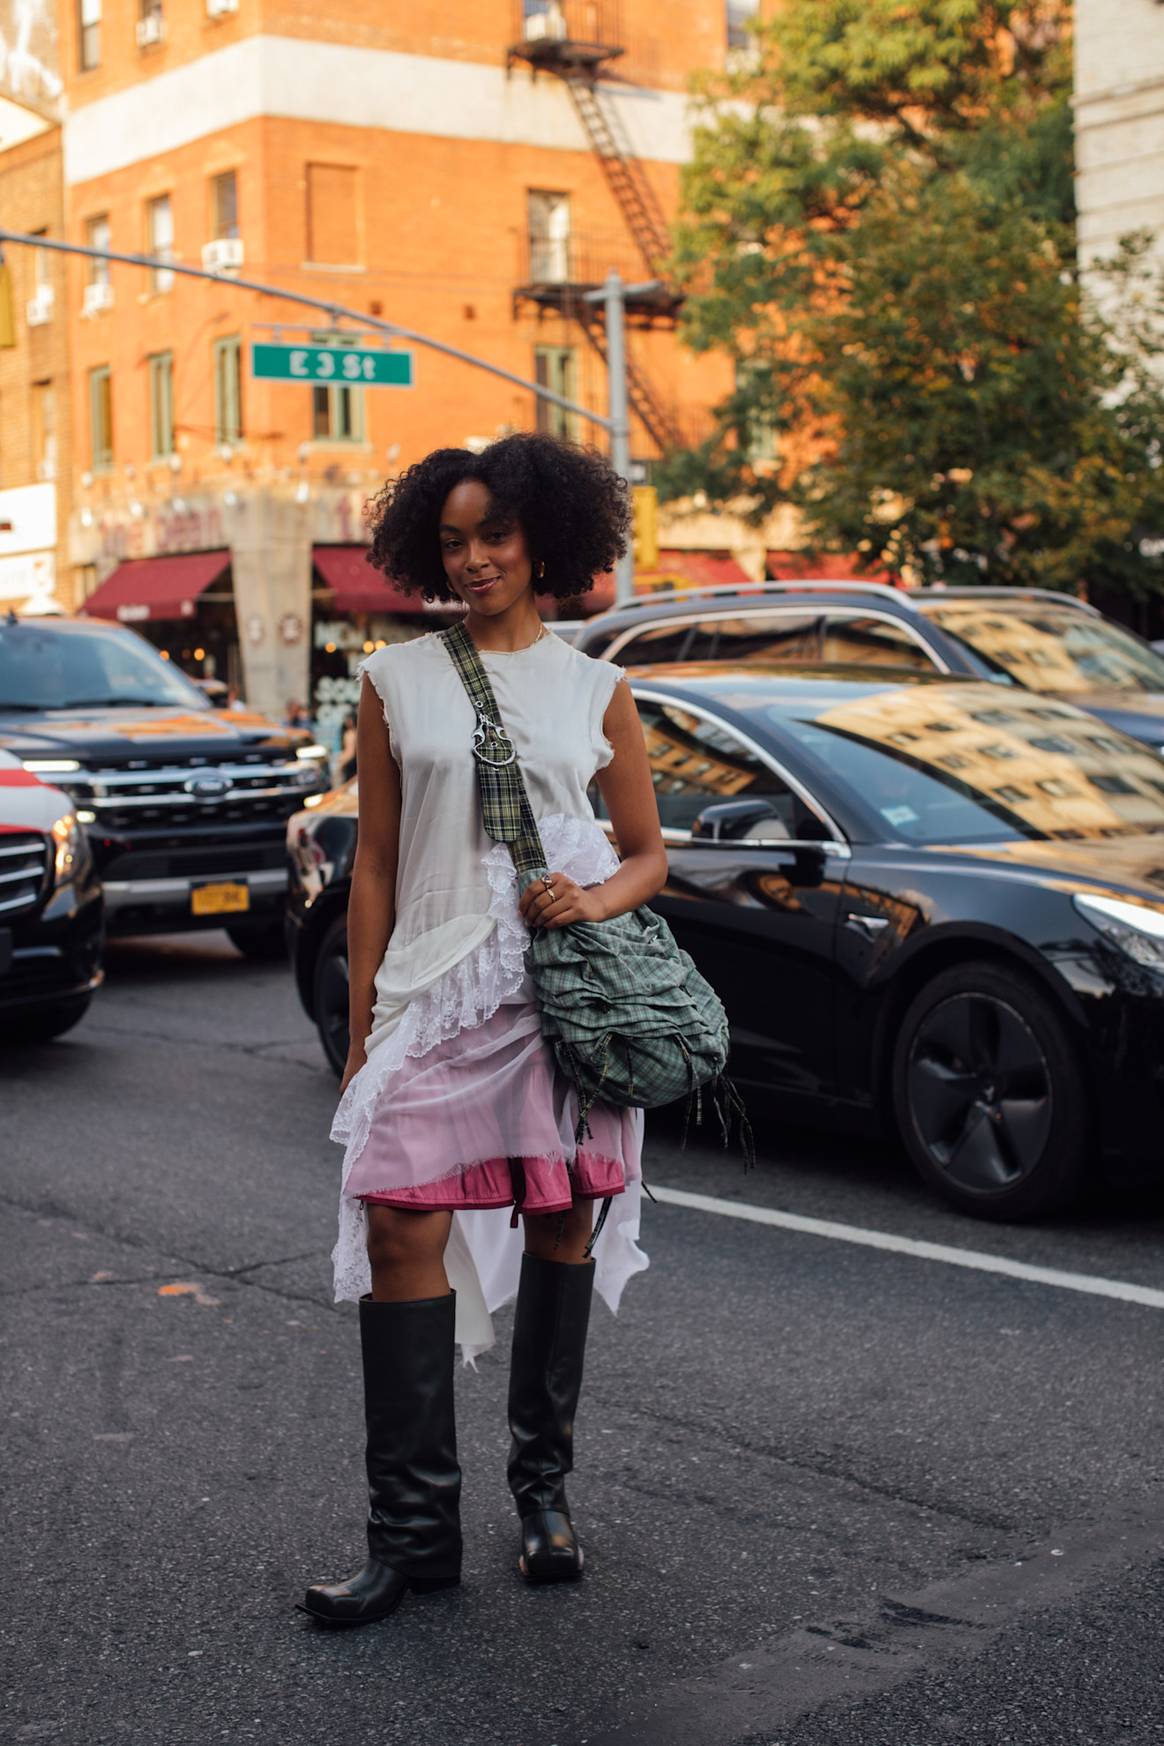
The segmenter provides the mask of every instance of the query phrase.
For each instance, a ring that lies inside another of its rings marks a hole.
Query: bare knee
[[[565,1213],[524,1215],[525,1247],[528,1252],[544,1259],[572,1263],[581,1262],[593,1227],[593,1203],[588,1200],[576,1201]]]
[[[393,1207],[372,1204],[368,1206],[367,1246],[370,1265],[374,1276],[441,1268],[452,1216],[442,1212],[413,1212]]]

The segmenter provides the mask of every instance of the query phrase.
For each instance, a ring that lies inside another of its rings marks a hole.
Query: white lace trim
[[[363,1151],[387,1080],[409,1059],[423,1056],[441,1043],[483,1023],[520,990],[525,974],[524,954],[529,934],[518,910],[517,879],[507,845],[496,844],[483,859],[492,896],[489,911],[495,925],[490,935],[435,983],[409,1003],[392,1033],[372,1051],[365,1065],[353,1079],[337,1107],[330,1138],[345,1146],[344,1181]],[[551,866],[584,885],[599,884],[617,870],[619,860],[596,822],[558,813],[539,822],[539,832]]]

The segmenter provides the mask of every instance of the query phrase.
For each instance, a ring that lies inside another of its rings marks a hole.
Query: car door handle
[[[847,915],[845,925],[859,933],[868,940],[873,941],[890,925],[888,918],[868,915],[855,912],[851,912]]]

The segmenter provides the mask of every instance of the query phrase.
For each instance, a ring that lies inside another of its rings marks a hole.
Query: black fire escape
[[[603,305],[587,296],[600,288],[610,267],[617,266],[632,285],[626,301],[628,328],[675,327],[683,298],[665,279],[670,244],[667,223],[650,180],[627,138],[609,93],[608,68],[624,51],[618,0],[516,0],[515,39],[508,53],[509,65],[521,61],[564,82],[634,244],[632,262],[610,260],[610,250],[572,233],[555,236],[531,230],[522,282],[514,293],[515,309],[532,303],[539,311],[553,311],[577,322],[592,348],[606,362],[606,341]],[[673,412],[635,355],[631,343],[627,348],[628,396],[633,412],[661,453],[684,445],[684,434]],[[649,290],[633,289],[638,270],[655,285]]]

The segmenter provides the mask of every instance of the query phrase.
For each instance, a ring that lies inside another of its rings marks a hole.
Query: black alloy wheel
[[[325,1055],[336,1075],[341,1077],[347,1060],[349,1045],[349,978],[346,916],[340,915],[328,927],[321,941],[313,978],[313,1007],[318,1031]]]
[[[1087,1157],[1087,1103],[1082,1071],[1064,1024],[1052,1002],[1021,970],[1000,964],[972,963],[941,973],[916,996],[903,1017],[894,1057],[894,1100],[899,1130],[910,1156],[924,1178],[962,1210],[984,1218],[1018,1219],[1036,1217],[1066,1202],[1079,1183]]]

